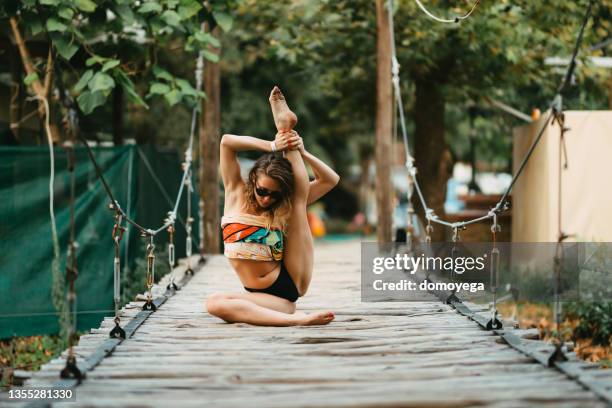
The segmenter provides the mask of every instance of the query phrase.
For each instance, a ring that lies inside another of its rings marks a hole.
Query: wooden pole
[[[384,0],[376,0],[377,34],[377,88],[376,111],[376,145],[375,149],[376,163],[376,196],[378,225],[377,226],[377,239],[379,243],[391,241],[392,235],[391,227],[393,210],[392,203],[391,168],[393,161],[391,156],[392,130],[392,95],[390,30],[388,22],[388,16]]]
[[[219,253],[220,247],[219,178],[220,120],[220,65],[206,60],[204,71],[204,90],[208,98],[202,101],[202,113],[200,128],[200,150],[201,154],[200,177],[200,195],[204,204],[203,213],[203,238],[204,244],[203,249],[205,253]],[[218,27],[211,32],[213,36],[218,37],[219,31]],[[211,47],[210,52],[216,52]]]
[[[19,59],[16,54],[14,47],[10,46],[9,48],[10,56],[11,80],[10,92],[11,96],[10,101],[9,115],[10,121],[10,129],[14,139],[17,143],[21,143],[20,136],[20,124],[22,117],[22,107],[23,103],[22,99],[22,79]]]
[[[112,94],[113,102],[112,118],[113,140],[113,145],[118,146],[123,145],[124,141],[123,113],[124,109],[123,96],[123,88],[120,86],[116,86],[113,90]]]
[[[31,58],[24,39],[22,36],[15,18],[11,17],[9,21],[12,33],[19,52],[26,75],[36,74],[36,70]],[[30,86],[35,95],[41,98],[47,98],[53,82],[53,57],[52,46],[50,43],[44,77],[42,81],[38,78],[33,81]],[[52,115],[50,115],[50,129],[52,138],[54,143],[59,143],[61,140],[59,130],[52,119]],[[44,104],[39,98],[38,103],[38,111],[41,124],[45,119],[46,114]],[[49,110],[53,109],[51,100],[48,100]]]

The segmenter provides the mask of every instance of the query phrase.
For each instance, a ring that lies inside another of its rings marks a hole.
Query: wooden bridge
[[[138,326],[130,337],[119,344],[90,371],[82,384],[75,388],[76,402],[52,403],[58,407],[134,407],[244,407],[466,407],[471,406],[504,407],[604,407],[608,404],[593,392],[555,369],[546,367],[505,344],[498,335],[481,329],[477,324],[432,296],[431,302],[403,302],[365,303],[360,301],[360,276],[359,241],[338,243],[316,243],[314,277],[308,295],[298,301],[298,310],[334,310],[337,319],[328,326],[294,327],[258,327],[245,324],[228,324],[205,312],[205,298],[213,292],[242,290],[240,283],[223,256],[212,256],[187,284]],[[107,340],[113,324],[110,317],[97,329],[82,337],[76,349],[79,365],[93,356]],[[50,386],[58,382],[58,373],[65,364],[65,355],[48,363],[27,382],[27,386]],[[607,392],[612,392],[612,370],[588,370],[591,382],[607,385]],[[131,302],[124,310],[123,325],[140,312],[141,302]],[[154,288],[157,295],[162,294],[167,278]],[[577,367],[592,367],[569,356]],[[533,340],[534,347],[547,348],[544,343]],[[514,330],[521,337],[531,332]],[[178,267],[177,273],[183,274],[184,267]]]

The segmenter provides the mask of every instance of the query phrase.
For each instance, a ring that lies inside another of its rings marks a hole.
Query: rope
[[[52,270],[52,283],[53,303],[58,311],[57,315],[61,316],[60,325],[62,331],[69,332],[67,317],[66,303],[64,301],[64,291],[65,281],[63,276],[60,272],[60,248],[57,229],[56,220],[54,212],[54,191],[55,173],[54,169],[55,163],[53,139],[50,127],[50,110],[47,98],[39,95],[34,95],[26,99],[31,100],[38,100],[42,102],[45,110],[45,131],[49,148],[50,169],[49,190],[49,209],[51,225],[51,230],[53,250],[53,258],[51,266]]]
[[[137,151],[144,164],[163,196],[166,201],[170,206],[174,206],[174,202],[171,199],[167,191],[153,169],[149,161],[140,148],[137,147]],[[187,228],[186,222],[180,214],[177,214],[177,217],[183,227]],[[195,243],[198,243],[197,239]],[[129,209],[129,202],[128,207]]]
[[[168,217],[165,220],[163,225],[155,230],[143,227],[129,217],[121,207],[113,195],[94,156],[93,151],[84,137],[79,134],[79,137],[86,147],[90,159],[96,171],[98,177],[102,182],[104,189],[111,200],[111,206],[122,215],[124,219],[135,227],[145,236],[154,236],[167,229],[170,225],[174,224],[176,217],[186,178],[191,168],[192,160],[193,143],[197,120],[198,104],[196,103],[192,113],[192,118],[191,129],[188,147],[185,153],[185,161],[183,164],[183,173],[179,190],[172,211],[168,213]],[[201,90],[202,83],[203,59],[203,55],[201,52],[198,57],[196,72],[197,91]]]
[[[470,17],[471,15],[479,4],[481,0],[476,0],[469,12],[462,16],[457,16],[452,19],[447,19],[438,17],[432,13],[422,4],[420,0],[415,0],[420,9],[429,17],[434,20],[441,23],[457,23]]]
[[[50,111],[47,99],[38,95],[36,95],[26,99],[37,99],[43,102],[45,110],[45,131],[49,148],[50,168],[49,191],[49,210],[50,214],[54,256],[54,261],[59,264],[60,250],[57,230],[56,221],[54,213],[54,189],[55,173],[54,169],[55,163],[54,152],[54,148],[50,126]]]
[[[579,31],[570,63],[568,67],[562,83],[558,89],[558,93],[550,104],[550,110],[536,138],[523,158],[517,172],[513,177],[508,187],[496,205],[486,215],[465,221],[452,223],[441,219],[428,207],[423,195],[416,176],[417,170],[413,165],[414,159],[410,153],[401,94],[399,71],[400,67],[397,58],[392,12],[393,8],[393,0],[388,0],[388,13],[392,59],[392,69],[393,83],[404,144],[406,156],[406,166],[420,202],[425,212],[425,217],[428,223],[436,223],[454,230],[458,228],[464,228],[468,225],[487,220],[492,218],[508,209],[507,199],[515,183],[522,173],[527,163],[541,139],[552,118],[561,113],[561,95],[569,83],[574,71],[579,48],[582,42],[584,30],[591,14],[592,0],[590,1]],[[442,22],[455,22],[455,20],[449,20],[439,19],[426,10],[419,0],[415,0],[427,15]],[[467,18],[474,11],[480,0],[476,0],[476,2],[468,14],[456,18],[460,20]]]
[[[133,167],[133,151],[134,150],[130,151],[130,155],[128,167],[128,176],[127,199],[127,207],[126,211],[129,217],[132,207],[132,189]],[[129,257],[130,229],[126,229],[125,234],[124,264],[127,265]]]

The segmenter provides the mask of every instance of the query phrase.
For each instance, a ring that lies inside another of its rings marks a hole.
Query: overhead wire
[[[440,219],[427,204],[422,192],[416,176],[417,170],[413,163],[414,159],[410,153],[401,93],[399,70],[400,66],[398,62],[395,44],[395,39],[393,19],[393,0],[388,0],[388,12],[392,58],[392,80],[397,101],[398,111],[406,155],[406,167],[425,213],[426,220],[452,229],[459,228],[464,228],[468,225],[491,219],[497,215],[507,210],[507,199],[518,178],[522,173],[528,161],[532,155],[550,121],[561,109],[561,97],[562,93],[570,82],[576,63],[575,63],[582,40],[585,27],[590,17],[592,6],[592,1],[590,1],[579,31],[574,47],[571,60],[557,94],[551,103],[549,112],[533,143],[523,158],[518,170],[499,201],[486,215],[469,220],[453,223]],[[463,17],[467,18],[473,12],[479,1],[477,1],[471,11]],[[421,6],[420,0],[414,0]]]
[[[471,9],[464,15],[460,16],[456,16],[452,19],[442,18],[437,16],[432,13],[422,4],[420,0],[414,0],[418,6],[427,16],[436,21],[442,23],[457,23],[470,17],[480,3],[480,0],[476,0],[473,5]]]

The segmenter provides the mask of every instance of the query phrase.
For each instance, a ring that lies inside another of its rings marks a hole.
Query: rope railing
[[[405,165],[421,205],[425,213],[425,218],[431,227],[431,222],[452,229],[463,229],[469,225],[492,219],[509,208],[508,197],[543,135],[550,121],[562,113],[562,93],[567,87],[572,77],[579,48],[582,41],[584,29],[591,15],[592,2],[590,2],[582,22],[574,48],[571,60],[563,80],[554,99],[550,104],[550,108],[546,118],[536,137],[522,160],[518,170],[511,180],[509,185],[498,202],[486,215],[465,221],[451,222],[441,219],[427,204],[417,178],[417,169],[414,165],[414,158],[410,151],[400,85],[400,65],[398,61],[395,43],[394,20],[392,15],[393,5],[393,0],[388,0],[388,13],[391,50],[391,66],[392,80],[402,135],[406,159]],[[411,206],[411,198],[409,192],[409,209]]]
[[[66,275],[69,284],[67,298],[69,308],[67,317],[63,309],[56,313],[62,319],[68,319],[68,354],[65,367],[60,374],[61,378],[80,382],[86,375],[78,368],[73,348],[76,330],[76,319],[78,314],[102,311],[76,311],[76,300],[75,281],[77,277],[74,204],[75,200],[75,163],[74,150],[76,138],[82,141],[98,178],[111,202],[109,208],[114,211],[115,220],[112,232],[114,247],[113,274],[113,295],[115,316],[114,320],[115,326],[109,333],[110,338],[124,340],[127,332],[120,326],[121,274],[120,244],[125,232],[130,230],[123,225],[124,221],[137,229],[148,240],[146,249],[147,263],[146,274],[147,298],[142,311],[155,311],[157,307],[155,302],[162,304],[163,300],[153,299],[152,290],[154,279],[155,246],[154,241],[155,236],[165,229],[169,232],[168,259],[171,271],[170,282],[167,289],[179,289],[174,282],[174,226],[183,192],[186,185],[188,199],[191,200],[192,184],[192,158],[198,111],[198,95],[193,109],[188,146],[185,152],[181,182],[177,196],[161,227],[154,229],[144,227],[131,218],[123,209],[115,197],[96,160],[92,149],[88,142],[77,129],[77,111],[73,100],[65,93],[60,74],[56,75],[62,102],[68,113],[67,125],[72,141],[66,145],[68,149],[68,168],[70,175],[70,231],[66,267]],[[53,205],[54,165],[55,165],[52,135],[49,124],[50,115],[48,102],[45,96],[37,95],[33,97],[42,101],[45,111],[45,128],[49,145],[51,173],[49,185],[50,197],[49,206],[50,210],[54,255],[52,266],[55,276],[59,267],[59,245]],[[193,241],[191,236],[193,219],[191,215],[191,205],[189,201],[187,223],[183,223],[187,233],[186,243],[188,247],[186,253],[191,256]],[[197,59],[195,75],[196,79],[196,91],[199,96],[202,88],[203,56],[201,52]],[[186,275],[193,274],[189,260]],[[130,198],[128,195],[128,212]],[[48,313],[40,313],[36,315],[45,315]],[[131,170],[127,176],[131,177]]]
[[[414,0],[418,6],[423,12],[426,15],[433,20],[442,23],[457,23],[470,17],[480,3],[480,0],[476,0],[473,5],[471,9],[465,14],[461,16],[457,16],[451,19],[443,18],[437,16],[431,12],[424,6],[420,0]]]
[[[197,126],[198,105],[196,101],[192,114],[188,146],[184,154],[183,171],[179,188],[175,201],[171,203],[172,209],[168,213],[161,226],[156,229],[144,227],[128,216],[114,196],[94,156],[93,151],[83,136],[79,135],[85,146],[96,173],[102,184],[106,193],[111,201],[109,208],[115,212],[115,225],[113,229],[113,239],[116,243],[115,271],[115,278],[119,280],[121,267],[117,251],[118,245],[117,240],[121,240],[122,233],[118,236],[117,231],[123,230],[122,223],[124,221],[134,226],[147,241],[147,299],[143,307],[144,310],[155,310],[151,290],[154,277],[155,244],[154,239],[161,232],[165,230],[169,235],[168,246],[169,262],[171,273],[171,277],[168,289],[179,289],[174,282],[173,268],[175,263],[174,256],[174,231],[179,207],[185,186],[191,189],[191,183],[194,139]],[[195,75],[196,79],[196,93],[200,92],[202,88],[203,62],[203,56],[201,52],[197,59]],[[186,244],[191,246],[193,242],[191,235],[192,230],[186,221],[185,227],[187,234]],[[119,324],[119,315],[115,316],[116,327],[111,332],[111,336],[122,334]],[[188,218],[192,217],[190,211],[191,206],[189,202],[188,207],[189,211]],[[115,299],[119,298],[119,294],[115,292]],[[192,271],[190,264],[187,270]],[[155,174],[149,169],[155,179]],[[187,199],[191,199],[190,192]],[[119,309],[116,304],[115,310]],[[117,282],[114,287],[117,288]]]
[[[561,161],[564,155],[567,164],[567,154],[565,145],[564,134],[568,130],[564,125],[564,118],[562,100],[564,91],[568,88],[576,65],[576,60],[583,37],[584,31],[592,13],[592,0],[589,3],[581,24],[574,46],[571,59],[564,76],[555,96],[549,106],[548,112],[541,127],[526,153],[523,157],[517,171],[513,176],[510,183],[497,203],[486,215],[459,222],[449,222],[442,219],[427,205],[416,177],[417,171],[414,165],[414,159],[410,152],[401,95],[399,68],[396,51],[393,19],[392,15],[393,7],[393,0],[388,0],[388,13],[392,58],[391,72],[396,102],[401,128],[406,157],[406,164],[411,183],[416,191],[427,221],[425,243],[431,245],[432,222],[452,229],[452,255],[454,259],[457,250],[456,245],[459,240],[459,231],[470,225],[492,219],[491,229],[493,244],[491,252],[490,280],[489,284],[493,297],[490,320],[483,325],[488,330],[497,330],[504,327],[498,318],[497,303],[497,292],[499,288],[499,262],[500,254],[497,245],[497,234],[501,229],[498,220],[498,215],[509,209],[508,197],[522,173],[550,123],[557,122],[561,129],[559,152],[559,167],[558,216],[559,228],[556,254],[554,260],[554,273],[555,277],[554,290],[554,313],[557,331],[555,349],[548,361],[549,365],[566,360],[561,348],[563,343],[560,335],[561,317],[561,308],[560,287],[562,264],[564,258],[562,243],[568,236],[563,231],[561,225],[561,177],[562,170]],[[453,292],[446,298],[446,302],[458,309],[466,308]],[[408,193],[408,217],[413,212],[411,200],[412,193],[409,186]],[[431,17],[418,0],[415,1]],[[454,270],[451,277],[454,279]]]

